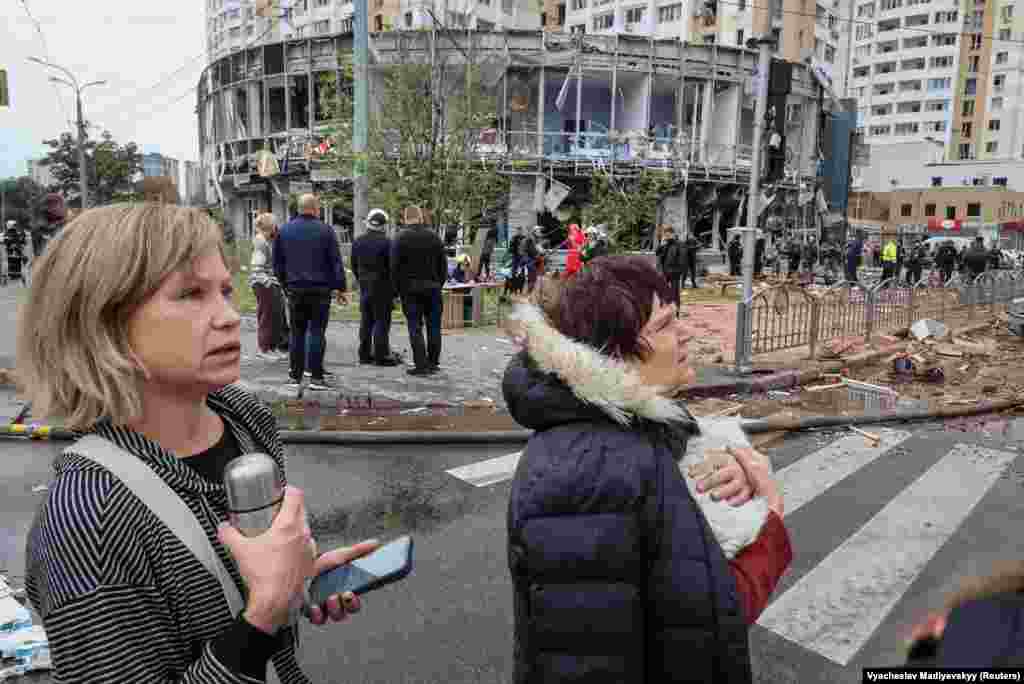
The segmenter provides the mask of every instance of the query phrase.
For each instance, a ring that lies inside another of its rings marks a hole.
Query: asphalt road
[[[992,425],[997,432],[951,432],[934,425],[885,429],[882,447],[866,448],[862,439],[846,433],[817,433],[792,437],[770,453],[787,495],[787,520],[797,556],[759,624],[751,628],[751,647],[760,683],[861,682],[861,667],[900,664],[905,630],[969,575],[986,573],[994,561],[1020,555],[1019,521],[1024,518],[1024,458],[1017,424]],[[503,534],[509,482],[501,481],[514,466],[516,447],[489,447],[345,449],[313,447],[291,452],[291,482],[305,488],[322,548],[374,535],[386,539],[410,530],[416,539],[415,569],[409,579],[366,596],[364,612],[346,624],[305,630],[301,659],[313,682],[444,683],[510,681],[512,613]],[[59,446],[3,441],[0,469],[6,495],[1,500],[0,566],[18,583],[23,566],[24,538],[42,494],[31,490],[49,478],[49,461]],[[491,458],[490,464],[459,469]]]

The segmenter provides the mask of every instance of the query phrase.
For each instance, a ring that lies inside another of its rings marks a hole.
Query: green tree
[[[669,175],[643,169],[637,176],[624,176],[607,173],[595,174],[591,180],[591,202],[584,210],[584,222],[588,224],[606,224],[613,249],[617,251],[631,251],[643,249],[650,240],[657,220],[658,204],[673,187],[673,181]]]
[[[10,178],[0,181],[0,191],[3,195],[4,214],[7,220],[14,220],[24,227],[30,226],[33,220],[46,189],[41,186],[30,177],[26,176],[17,178]]]
[[[88,139],[85,144],[87,170],[91,205],[107,204],[131,191],[131,183],[142,169],[141,155],[135,143],[119,144],[109,131],[104,131],[99,140]],[[78,147],[76,138],[69,133],[62,133],[60,138],[42,141],[51,149],[42,163],[46,164],[56,181],[48,190],[61,193],[64,197],[78,199],[80,187]]]
[[[497,94],[482,81],[483,68],[467,53],[465,62],[439,58],[432,64],[405,60],[394,64],[374,66],[377,75],[371,88],[371,113],[366,160],[369,179],[371,206],[382,206],[397,221],[405,208],[420,207],[436,229],[442,225],[463,224],[470,238],[489,209],[500,203],[508,191],[508,178],[500,174],[497,164],[479,153],[480,132],[492,126],[497,116]],[[336,93],[331,80],[325,81],[325,109],[331,114],[330,134],[336,144],[328,162],[340,176],[350,176],[354,158],[352,151],[353,105],[351,57],[342,55],[343,83],[341,91]],[[334,199],[351,210],[352,193],[345,193]]]

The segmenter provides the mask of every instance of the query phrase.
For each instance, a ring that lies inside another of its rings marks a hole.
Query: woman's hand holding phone
[[[322,625],[330,621],[337,622],[344,621],[348,615],[358,613],[361,609],[361,599],[350,591],[339,594],[334,594],[321,604],[309,603],[309,620],[315,625]],[[343,547],[320,555],[314,562],[313,577],[318,577],[350,562],[367,555],[378,549],[381,544],[376,540],[369,540],[347,547]]]

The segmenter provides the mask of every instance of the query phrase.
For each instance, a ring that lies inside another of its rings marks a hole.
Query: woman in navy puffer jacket
[[[747,632],[793,556],[782,520],[781,498],[765,467],[757,469],[757,452],[734,453],[738,460],[713,475],[709,486],[738,506],[755,493],[768,498],[768,520],[747,538],[756,540],[728,561],[677,465],[697,424],[682,405],[667,397],[692,380],[685,349],[687,336],[675,314],[664,279],[646,262],[636,257],[602,257],[567,283],[557,301],[543,312],[526,304],[517,311],[524,349],[507,368],[503,386],[506,401],[516,422],[536,431],[523,454],[512,487],[508,518],[508,551],[515,596],[515,681],[519,684],[691,683],[740,684],[752,681]]]

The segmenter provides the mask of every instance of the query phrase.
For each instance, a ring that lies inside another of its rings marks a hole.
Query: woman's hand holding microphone
[[[235,558],[249,594],[244,616],[250,624],[271,635],[289,622],[292,608],[296,600],[305,595],[305,582],[311,578],[374,551],[380,545],[375,541],[368,541],[319,555],[309,525],[302,491],[289,485],[286,489],[281,508],[269,530],[257,536],[247,537],[225,522],[218,527],[218,537]],[[323,606],[310,606],[310,621],[317,625],[324,624],[328,620],[339,621],[360,610],[360,599],[353,594],[333,595]]]

